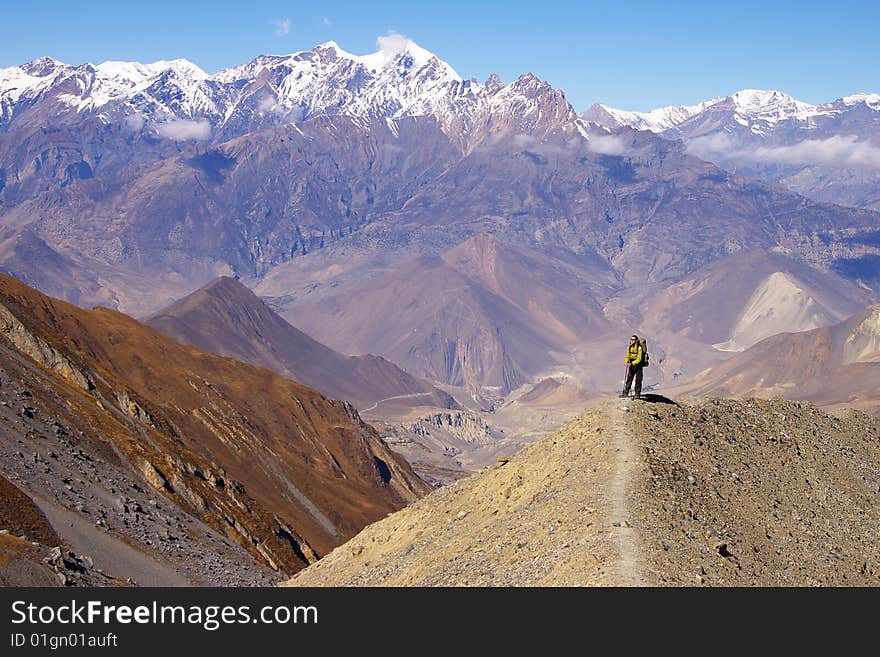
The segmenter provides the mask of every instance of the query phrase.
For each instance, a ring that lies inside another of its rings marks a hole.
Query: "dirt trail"
[[[440,489],[371,526],[290,580],[292,586],[581,586],[880,585],[880,504],[880,421],[855,412],[833,417],[803,402],[751,400],[684,401],[677,404],[608,399],[592,407],[557,432],[517,453],[511,460]]]
[[[629,502],[641,468],[623,401],[610,400],[586,412],[547,439],[524,449],[506,465],[496,466],[444,488],[368,528],[349,543],[333,551],[293,580],[293,585],[492,586],[637,586],[646,583],[635,532],[639,526]]]
[[[648,585],[642,573],[642,562],[637,539],[637,527],[633,525],[630,509],[630,504],[634,475],[640,464],[634,444],[634,439],[626,417],[630,411],[630,403],[622,400],[622,403],[608,406],[609,427],[614,439],[614,468],[611,478],[609,508],[611,517],[615,518],[613,533],[615,537],[619,559],[618,567],[621,585],[636,586]]]

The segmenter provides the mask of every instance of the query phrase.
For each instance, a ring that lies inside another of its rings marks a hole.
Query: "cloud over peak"
[[[275,27],[276,36],[281,37],[289,34],[291,27],[291,21],[288,17],[283,19],[275,19],[271,22]]]
[[[880,148],[867,141],[860,141],[856,135],[837,135],[824,139],[808,139],[791,145],[775,146],[763,146],[752,148],[737,148],[729,136],[720,134],[696,138],[689,142],[687,150],[692,154],[707,160],[717,160],[740,161],[771,164],[806,165],[821,165],[839,167],[880,169]]]
[[[205,120],[198,121],[186,120],[172,120],[159,125],[156,128],[157,133],[162,137],[179,141],[185,141],[190,140],[203,141],[209,139],[211,132],[211,124]]]

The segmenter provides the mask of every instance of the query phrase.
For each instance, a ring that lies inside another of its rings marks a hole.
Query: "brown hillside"
[[[362,422],[351,406],[326,399],[313,390],[265,370],[182,345],[120,313],[101,308],[87,311],[45,296],[10,277],[0,276],[0,328],[6,341],[40,365],[73,413],[89,424],[106,447],[104,458],[127,464],[181,508],[195,514],[248,549],[256,558],[291,573],[355,534],[361,527],[404,505],[427,489],[404,461],[389,451],[371,428]]]
[[[556,433],[522,450],[508,463],[460,481],[371,526],[289,581],[292,586],[389,585],[393,586],[770,585],[880,585],[880,504],[880,421],[858,412],[832,417],[803,402],[713,400],[681,405],[609,400],[588,411]]]
[[[56,532],[40,509],[29,497],[2,475],[0,475],[0,527],[18,536],[24,536],[33,541],[38,541],[47,545],[60,545],[60,540]]]
[[[181,341],[206,350],[270,369],[287,378],[291,378],[316,389],[328,397],[349,401],[363,408],[392,397],[419,398],[422,405],[435,404],[441,407],[455,407],[454,400],[425,381],[417,379],[383,358],[375,356],[346,356],[327,347],[289,324],[243,284],[229,277],[221,277],[145,320],[147,324]]]

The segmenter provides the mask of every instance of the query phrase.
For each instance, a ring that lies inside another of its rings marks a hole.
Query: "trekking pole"
[[[629,375],[630,365],[628,364],[626,365],[624,381],[622,391],[622,393],[627,393],[626,392],[626,383],[628,379]],[[621,396],[625,396],[626,395],[622,394]]]

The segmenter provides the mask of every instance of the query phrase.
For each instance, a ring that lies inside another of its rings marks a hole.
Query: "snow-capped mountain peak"
[[[143,64],[139,62],[111,61],[106,61],[95,67],[102,76],[110,80],[115,80],[131,86],[137,86],[159,75],[168,70],[172,70],[183,75],[195,80],[204,80],[210,77],[207,73],[195,64],[185,59],[176,59],[168,61],[162,60],[147,64]]]
[[[862,103],[875,110],[880,110],[880,94],[872,93],[856,93],[839,99],[839,103],[847,107],[850,107]]]
[[[378,38],[378,51],[364,55],[349,53],[332,40],[290,55],[261,55],[247,63],[209,75],[190,61],[182,59],[149,63],[112,61],[73,67],[45,57],[23,66],[0,70],[0,129],[45,100],[54,116],[92,112],[101,120],[161,134],[182,132],[163,128],[171,122],[197,123],[200,129],[185,134],[208,134],[217,139],[286,123],[298,123],[326,114],[345,115],[366,126],[376,120],[396,131],[399,118],[431,116],[460,144],[488,124],[492,114],[507,117],[493,128],[524,118],[527,122],[557,125],[580,120],[565,99],[564,94],[533,75],[525,75],[506,86],[495,76],[483,85],[474,80],[466,81],[447,63],[403,35],[391,34]]]
[[[762,135],[781,122],[792,121],[810,124],[818,117],[835,113],[845,106],[864,103],[873,108],[880,108],[880,97],[876,94],[856,94],[832,103],[815,105],[801,101],[779,90],[744,89],[723,97],[713,98],[697,105],[664,107],[647,112],[636,112],[617,109],[596,103],[584,115],[585,119],[611,129],[627,126],[637,129],[661,133],[677,129],[688,121],[695,121],[701,116],[711,117],[713,125],[726,116],[732,125],[737,124],[746,128],[755,135]]]
[[[30,61],[18,67],[30,76],[37,77],[45,77],[53,74],[57,72],[59,68],[66,67],[67,65],[50,57],[43,56]]]
[[[616,109],[600,103],[596,103],[588,109],[584,116],[585,119],[611,129],[627,126],[637,129],[660,133],[683,122],[724,99],[714,98],[695,105],[685,106],[669,106],[660,108],[647,112],[629,111]]]
[[[770,90],[745,89],[732,94],[726,101],[732,104],[735,109],[738,120],[745,125],[751,126],[753,130],[761,129],[755,126],[756,121],[766,125],[789,119],[806,120],[820,113],[819,109],[814,105],[800,101],[781,91]]]

